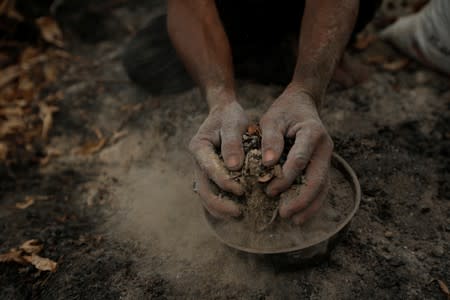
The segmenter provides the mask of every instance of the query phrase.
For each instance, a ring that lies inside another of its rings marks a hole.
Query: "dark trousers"
[[[295,39],[299,36],[304,7],[304,1],[289,0],[280,1],[248,0],[237,1],[223,0],[216,0],[218,10],[231,46],[236,78],[252,80],[262,83],[287,84],[291,79],[296,60],[293,46]],[[166,25],[166,15],[161,15],[153,20],[132,39],[125,51],[123,57],[124,66],[130,78],[145,89],[155,94],[167,94],[179,92],[192,88],[194,84],[177,56],[168,36]],[[357,21],[351,39],[366,26],[373,17],[382,0],[365,0],[360,2],[360,8]]]

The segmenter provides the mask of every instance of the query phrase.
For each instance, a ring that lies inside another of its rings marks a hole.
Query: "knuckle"
[[[198,141],[195,137],[191,139],[188,146],[189,151],[193,154],[197,151],[198,147]]]
[[[314,131],[322,131],[323,127],[323,125],[321,121],[320,120],[312,119],[311,120],[307,120],[303,125],[305,127],[311,128]]]
[[[230,192],[234,191],[235,187],[232,181],[228,179],[221,179],[219,183],[218,183],[221,188],[226,191]]]
[[[303,170],[309,161],[305,156],[301,154],[297,154],[295,158],[294,159],[294,168],[298,171],[299,171]]]

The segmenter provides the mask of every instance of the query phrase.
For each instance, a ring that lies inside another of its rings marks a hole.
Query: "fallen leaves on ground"
[[[62,151],[58,149],[50,147],[47,147],[45,153],[46,151],[46,156],[40,160],[40,164],[41,166],[45,166],[49,163],[52,158],[62,155]]]
[[[104,146],[106,144],[107,138],[105,138],[101,132],[97,127],[94,131],[96,135],[97,139],[97,141],[92,141],[88,142],[82,146],[78,149],[77,149],[76,153],[81,155],[85,155],[85,156],[94,154],[100,151]]]
[[[110,144],[113,144],[120,140],[122,138],[126,136],[127,134],[128,136],[128,131],[124,130],[120,131],[118,131],[114,132],[114,133],[111,138],[110,140]]]
[[[21,256],[22,252],[23,251],[13,248],[8,252],[4,254],[0,254],[0,263],[17,262],[15,263],[24,264],[26,263],[25,259]]]
[[[43,39],[48,42],[59,47],[63,47],[64,45],[62,32],[55,20],[51,17],[47,16],[44,16],[37,19],[36,22],[40,30]]]
[[[56,101],[64,99],[64,94],[60,91],[55,91],[51,87],[66,66],[68,59],[73,60],[73,56],[59,47],[64,46],[62,32],[57,22],[50,16],[41,17],[36,19],[28,15],[17,17],[16,0],[0,0],[0,31],[0,36],[4,36],[2,43],[8,46],[0,48],[0,164],[12,165],[18,162],[39,162],[43,165],[47,164],[52,156],[56,156],[55,152],[47,152],[47,156],[42,159],[42,148],[46,146],[49,134],[53,126],[54,114],[59,109]],[[22,23],[28,26],[34,26],[35,30],[26,34],[20,30]],[[52,90],[52,94],[47,93]]]
[[[403,69],[409,64],[409,59],[407,58],[401,58],[396,60],[384,63],[382,66],[384,70],[391,71],[395,72]]]
[[[15,79],[20,75],[21,71],[20,67],[17,65],[12,65],[0,71],[0,88],[4,86],[10,82]]]
[[[23,243],[19,248],[29,254],[36,254],[40,253],[43,249],[43,245],[39,241],[35,239],[31,239]]]
[[[35,198],[31,196],[26,196],[25,200],[22,202],[17,202],[15,206],[16,208],[21,209],[25,209],[29,207],[35,203]]]
[[[409,63],[410,62],[408,58],[398,58],[394,59],[387,57],[383,55],[373,55],[366,57],[365,61],[370,64],[375,65],[381,66],[384,70],[388,71],[393,72],[399,71],[405,68]]]
[[[2,161],[6,160],[8,153],[8,145],[6,143],[2,142],[0,142],[0,161]]]
[[[21,264],[26,264],[28,263],[32,265],[37,269],[41,271],[46,271],[55,272],[57,268],[57,263],[50,259],[42,257],[38,255],[43,249],[43,245],[39,241],[35,239],[31,239],[23,243],[18,249],[14,248],[8,252],[0,255],[0,263],[6,263],[13,262]]]
[[[447,296],[447,299],[450,299],[450,291],[448,287],[445,283],[444,281],[438,279],[436,279],[432,281],[436,281],[438,283],[439,287],[443,293]]]
[[[24,20],[24,18],[15,8],[15,4],[16,0],[0,0],[0,15],[6,16],[13,19],[20,21]]]
[[[44,258],[36,254],[32,254],[31,256],[24,256],[23,258],[28,262],[34,266],[39,270],[42,271],[46,271],[55,272],[57,268],[57,263],[47,258]]]
[[[102,149],[106,142],[106,138],[102,138],[95,142],[89,142],[82,146],[78,153],[82,155],[90,155],[94,154],[98,152]]]
[[[376,41],[378,38],[375,34],[363,33],[358,35],[357,35],[355,43],[353,45],[354,48],[358,50],[363,50],[369,47],[369,45]]]
[[[14,117],[11,117],[0,124],[0,137],[3,137],[8,135],[13,134],[20,130],[25,129],[25,123],[22,119]]]
[[[41,135],[44,140],[47,139],[49,130],[52,126],[53,122],[53,113],[57,112],[59,110],[58,107],[54,106],[47,105],[47,104],[43,102],[39,104],[40,112],[40,117],[43,123],[42,128],[42,135]]]

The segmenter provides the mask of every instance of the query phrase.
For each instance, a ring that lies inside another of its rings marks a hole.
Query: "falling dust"
[[[155,274],[155,261],[157,261],[157,272],[170,282],[174,282],[179,290],[191,289],[208,288],[207,286],[198,286],[211,284],[211,277],[218,286],[232,285],[239,287],[262,289],[276,276],[269,267],[258,263],[253,258],[240,255],[220,243],[214,236],[206,223],[198,197],[192,190],[192,175],[180,169],[187,169],[190,161],[184,166],[173,166],[169,164],[157,163],[141,166],[131,167],[126,174],[118,177],[120,184],[114,188],[114,196],[117,200],[120,207],[121,214],[116,216],[108,225],[113,235],[117,238],[126,242],[138,243],[140,247],[146,249],[146,253],[136,266],[137,276],[148,278]]]

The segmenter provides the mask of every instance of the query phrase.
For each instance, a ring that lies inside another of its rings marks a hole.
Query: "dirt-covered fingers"
[[[201,170],[206,174],[206,176],[219,186],[222,190],[227,191],[239,196],[243,195],[244,191],[243,187],[237,182],[232,179],[228,171],[216,153],[213,144],[207,140],[202,140],[195,137],[191,141],[189,148]]]
[[[299,213],[298,213],[293,216],[292,215],[292,220],[295,224],[299,225],[303,224],[316,214],[321,208],[328,194],[329,186],[329,184],[326,184],[326,187],[320,191],[319,195],[313,200],[311,204]]]
[[[283,166],[282,170],[283,172],[283,176],[274,179],[268,186],[266,191],[269,196],[275,196],[289,188],[292,184],[301,174],[308,164],[314,151],[318,146],[322,139],[325,138],[326,132],[321,124],[313,124],[313,122],[305,122],[303,125],[299,124],[295,134],[295,142],[288,154],[286,161]]]
[[[231,217],[235,217],[240,216],[241,212],[238,205],[232,201],[226,198],[219,195],[214,194],[211,184],[206,174],[197,166],[195,166],[195,187],[196,191],[200,197],[202,204],[208,211],[212,215],[217,218],[221,218],[222,219]]]
[[[235,171],[241,169],[245,156],[242,143],[242,136],[246,130],[248,126],[248,122],[245,116],[243,115],[236,119],[235,120],[231,119],[223,120],[222,127],[220,131],[221,145],[221,151],[226,167],[230,170]]]
[[[275,165],[279,160],[281,155],[284,148],[284,131],[281,122],[280,118],[275,117],[266,114],[261,118],[260,123],[261,130],[262,134],[262,154],[263,156],[262,161],[265,166],[270,167]]]
[[[316,148],[312,157],[306,169],[305,180],[306,182],[302,185],[299,196],[295,199],[286,199],[281,202],[280,211],[280,216],[284,218],[289,218],[307,208],[320,194],[323,190],[327,188],[330,163],[333,147],[332,140],[328,137]]]

